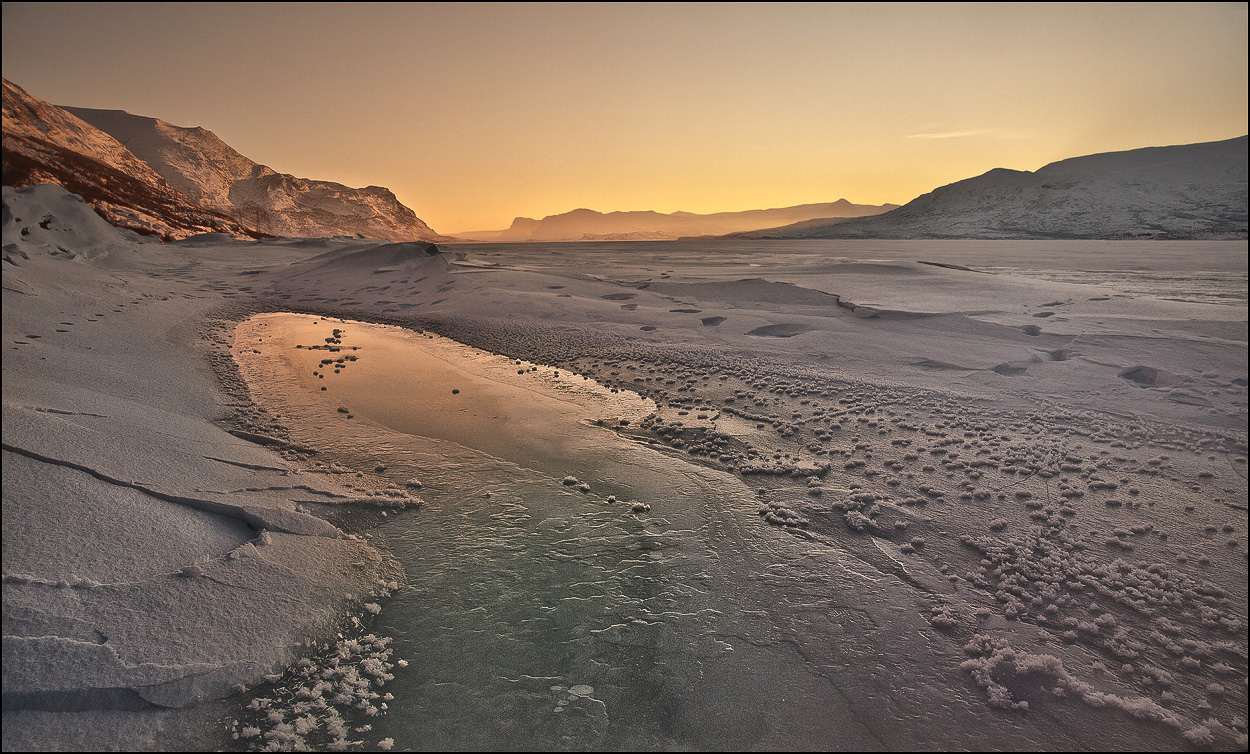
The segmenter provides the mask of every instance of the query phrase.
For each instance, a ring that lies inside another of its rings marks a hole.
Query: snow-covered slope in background
[[[1035,239],[1145,237],[1200,238],[1247,237],[1247,136],[1223,141],[1180,146],[1156,147],[1078,157],[1053,163],[1034,172],[994,169],[980,176],[938,188],[893,211],[872,217],[831,223],[816,221],[738,235],[750,238],[946,238]]]
[[[376,186],[354,189],[338,183],[300,178],[279,172],[246,158],[207,129],[179,127],[154,118],[129,114],[123,111],[65,107],[67,111],[114,137],[183,194],[197,202],[239,218],[243,224],[267,234],[281,236],[326,236],[355,234],[398,241],[421,240],[444,240],[385,188]]]
[[[243,228],[226,213],[210,210],[180,194],[165,179],[113,137],[60,108],[32,96],[7,80],[3,80],[3,185],[23,188],[53,182],[80,196],[113,225],[174,238],[205,232],[243,233]]]

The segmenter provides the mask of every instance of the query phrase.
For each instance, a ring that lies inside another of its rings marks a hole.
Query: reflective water
[[[1097,533],[1122,503],[1080,502],[1077,508],[1038,511],[1031,497],[1049,499],[1051,475],[1020,478],[1015,463],[1052,465],[1084,440],[1008,417],[939,415],[939,402],[846,387],[825,397],[852,436],[837,442],[847,473],[830,473],[824,499],[790,473],[773,479],[739,476],[630,430],[660,408],[629,391],[614,391],[566,369],[520,362],[419,331],[294,314],[261,314],[238,326],[236,358],[256,400],[277,414],[294,441],[317,448],[324,470],[372,472],[397,484],[420,484],[424,506],[383,517],[383,513],[358,514],[370,537],[396,555],[408,573],[369,630],[394,638],[395,654],[411,663],[385,686],[392,695],[387,715],[354,721],[369,741],[392,738],[397,749],[433,750],[1171,748],[1179,735],[1173,720],[1166,736],[1122,709],[1144,704],[1134,665],[1123,663],[1123,681],[1101,675],[1103,645],[1058,642],[1037,623],[1015,620],[1014,591],[984,589],[990,570],[964,533],[1000,532],[1011,516],[1009,551],[1041,555],[1063,544],[1065,569],[1096,574],[1078,553],[1107,543]],[[965,664],[978,635],[1056,655],[1108,697],[1061,702],[1072,678],[1059,672],[1020,677],[998,669],[997,683],[1033,705],[1027,715],[991,705]],[[712,411],[662,409],[669,426],[715,427],[725,438],[757,441],[789,429]],[[813,427],[841,427],[804,395],[779,387],[773,409],[796,418],[812,411]],[[1111,600],[1097,604],[1073,581],[1074,597],[1058,597],[1051,630],[1073,615],[1101,617]],[[768,525],[760,518],[762,500],[817,522],[809,529]],[[914,490],[881,506],[862,504],[874,527],[871,535],[851,523],[857,492],[884,503],[899,483]],[[1013,549],[1040,514],[1060,538]],[[1123,480],[1154,483],[1153,469],[1114,458]],[[936,468],[950,442],[994,462],[954,463],[954,452]],[[995,504],[974,502],[977,486],[1016,491]],[[1181,670],[1161,651],[1149,661],[1168,667],[1182,689]],[[783,465],[794,447],[778,445],[772,460]],[[1126,609],[1115,612],[1126,625],[1136,619]]]
[[[395,481],[422,480],[425,505],[372,530],[402,560],[410,581],[392,598],[372,629],[395,637],[397,655],[413,662],[388,688],[395,696],[389,715],[371,721],[375,735],[394,737],[398,746],[423,749],[752,748],[889,746],[893,735],[873,722],[891,702],[884,696],[898,679],[883,671],[886,651],[932,652],[914,633],[919,622],[909,605],[891,605],[889,579],[842,554],[805,546],[783,531],[758,526],[755,495],[735,477],[637,443],[595,423],[615,423],[648,410],[633,394],[614,394],[590,381],[530,367],[436,338],[391,328],[293,315],[262,315],[243,325],[239,334],[263,351],[243,365],[265,401],[278,406],[298,441],[315,436],[323,453],[362,469],[381,464]],[[293,345],[319,345],[338,327],[345,352],[297,349]],[[348,354],[358,357],[336,375],[319,361]],[[896,621],[910,629],[885,632],[885,643],[861,641]],[[563,481],[568,474],[591,486],[587,492]],[[635,502],[650,505],[650,511],[632,512]]]

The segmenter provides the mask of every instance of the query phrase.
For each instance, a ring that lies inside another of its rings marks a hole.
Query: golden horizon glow
[[[204,126],[250,159],[301,177],[388,187],[434,229],[446,233],[506,228],[515,216],[541,217],[574,209],[721,212],[835,201],[902,204],[934,188],[999,167],[1028,170],[1081,154],[1227,139],[1247,134],[1247,4],[416,4],[3,4],[3,76],[52,104],[125,110],[183,126]]]

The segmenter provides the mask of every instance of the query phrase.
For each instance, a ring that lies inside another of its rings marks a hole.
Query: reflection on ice
[[[1244,570],[1244,556],[1200,544],[1213,525],[1183,522],[1186,496],[1236,482],[1223,474],[1192,474],[1224,440],[1176,433],[1161,458],[1142,441],[1151,430],[1139,424],[1082,428],[1066,413],[973,412],[940,396],[808,377],[766,378],[730,368],[711,373],[698,403],[644,397],[584,377],[590,358],[543,365],[474,349],[428,333],[300,315],[261,315],[240,326],[236,352],[255,398],[281,416],[296,441],[315,445],[325,471],[369,470],[400,485],[419,480],[422,508],[372,522],[371,536],[394,551],[409,575],[372,626],[413,662],[388,685],[389,710],[368,725],[403,748],[698,748],[947,747],[1166,748],[1235,730],[1236,685],[1217,693],[1199,670],[1208,663],[1244,677],[1244,588],[1235,595],[1217,586],[1178,553],[1203,551],[1206,565]],[[614,359],[615,370],[656,376],[636,384],[653,397],[675,369],[661,362]],[[1244,535],[1244,520],[1224,528]]]

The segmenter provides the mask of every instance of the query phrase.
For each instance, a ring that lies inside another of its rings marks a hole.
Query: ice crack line
[[[87,412],[80,412],[53,408],[45,407],[30,407],[36,412],[60,415],[73,416],[84,416],[98,418],[110,418],[110,416]]]
[[[285,474],[291,473],[290,469],[271,466],[234,461],[210,456],[202,456],[207,460],[215,461],[221,463],[251,470],[273,471]]]
[[[3,450],[11,452],[45,463],[73,469],[87,474],[97,479],[112,485],[133,489],[161,500],[238,520],[257,530],[266,529],[292,534],[306,534],[306,532],[294,531],[273,523],[239,506],[166,493],[136,482],[129,482],[111,477],[95,469],[67,460],[55,458],[5,443],[0,443]]]

